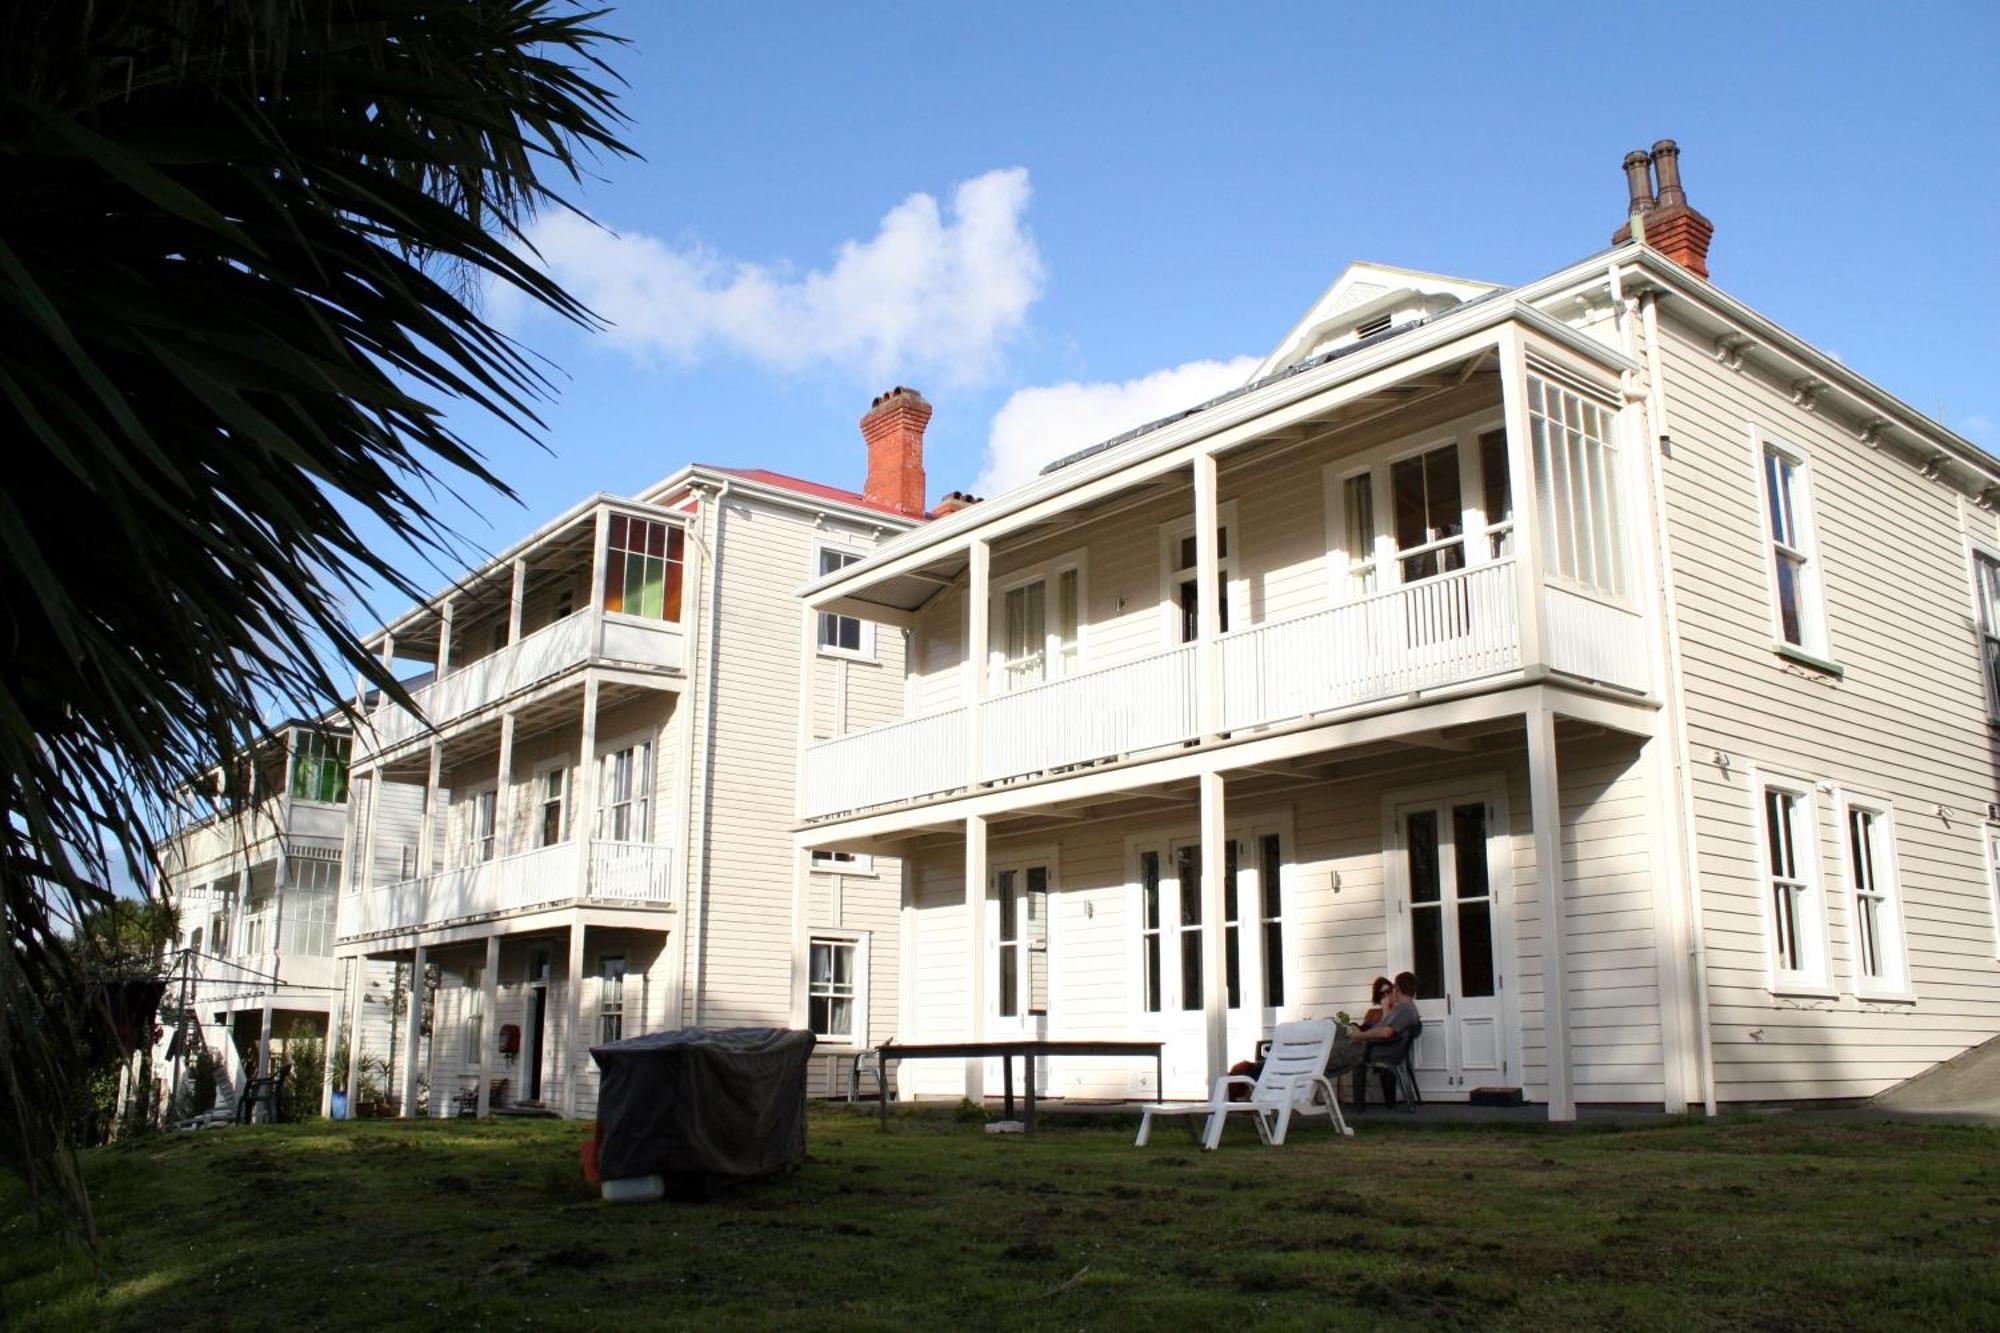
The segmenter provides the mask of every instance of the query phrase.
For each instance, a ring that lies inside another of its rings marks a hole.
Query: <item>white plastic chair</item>
[[[1154,1116],[1206,1115],[1208,1120],[1203,1137],[1204,1150],[1217,1149],[1228,1113],[1240,1111],[1253,1113],[1261,1141],[1273,1146],[1282,1144],[1293,1115],[1326,1114],[1339,1134],[1352,1136],[1325,1070],[1338,1030],[1332,1019],[1289,1022],[1277,1027],[1261,1072],[1254,1080],[1245,1075],[1224,1075],[1216,1080],[1208,1103],[1155,1104],[1145,1108],[1134,1146],[1146,1146]],[[1249,1100],[1232,1102],[1227,1098],[1231,1086],[1250,1087]]]

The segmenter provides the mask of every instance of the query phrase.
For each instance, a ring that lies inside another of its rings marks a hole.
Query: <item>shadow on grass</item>
[[[1988,1131],[1820,1123],[1807,1118],[1611,1125],[1365,1123],[1351,1140],[1310,1122],[1283,1148],[1266,1149],[1240,1124],[1215,1154],[1166,1136],[1135,1150],[1131,1115],[1051,1116],[1034,1138],[988,1135],[950,1105],[900,1109],[884,1134],[868,1108],[814,1108],[810,1158],[798,1173],[738,1187],[713,1202],[609,1206],[597,1201],[576,1166],[586,1126],[556,1122],[257,1127],[165,1139],[88,1155],[113,1278],[101,1292],[54,1238],[33,1231],[10,1192],[0,1228],[0,1312],[18,1328],[531,1326],[610,1322],[772,1328],[859,1324],[1116,1325],[1217,1320],[1342,1327],[1380,1324],[1385,1307],[1430,1326],[1935,1327],[1995,1322],[2000,1136]]]

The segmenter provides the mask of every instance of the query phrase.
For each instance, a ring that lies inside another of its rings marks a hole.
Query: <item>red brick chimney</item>
[[[931,405],[914,389],[898,386],[874,399],[870,410],[859,423],[868,451],[868,467],[863,493],[865,499],[911,517],[922,518],[926,511],[926,482],[923,461],[923,435],[933,412]]]
[[[981,498],[962,491],[954,490],[940,500],[932,514],[932,518],[941,518],[981,502]]]
[[[1636,224],[1639,239],[1702,278],[1710,276],[1706,261],[1715,226],[1704,216],[1689,206],[1680,178],[1677,144],[1669,138],[1656,142],[1650,154],[1634,151],[1624,161],[1630,195],[1628,222],[1613,235],[1614,245],[1633,239]],[[1644,169],[1648,164],[1657,180],[1658,192],[1655,200]]]

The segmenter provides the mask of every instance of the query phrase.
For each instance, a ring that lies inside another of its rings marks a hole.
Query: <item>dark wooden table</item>
[[[880,1125],[886,1130],[888,1121],[887,1064],[894,1060],[943,1058],[958,1059],[997,1057],[1002,1061],[1005,1117],[1011,1121],[1014,1114],[1013,1059],[1019,1056],[1023,1062],[1025,1105],[1024,1132],[1032,1133],[1035,1127],[1036,1099],[1033,1059],[1050,1056],[1150,1056],[1156,1063],[1155,1097],[1160,1095],[1163,1084],[1163,1043],[1159,1041],[1018,1039],[947,1043],[900,1044],[886,1043],[876,1049]]]

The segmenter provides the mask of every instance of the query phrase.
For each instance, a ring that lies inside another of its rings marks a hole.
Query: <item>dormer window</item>
[[[1385,332],[1392,327],[1393,312],[1386,312],[1358,324],[1355,329],[1356,341],[1364,340],[1377,334]]]

